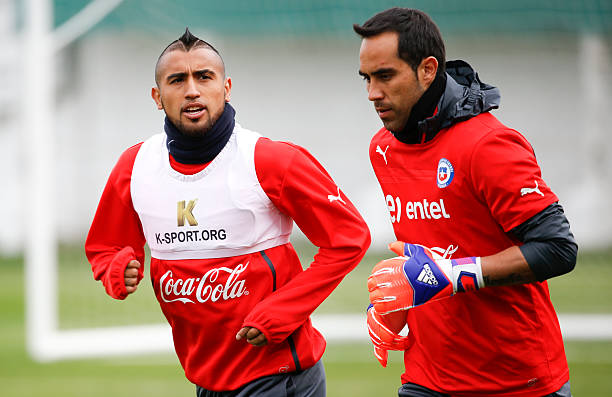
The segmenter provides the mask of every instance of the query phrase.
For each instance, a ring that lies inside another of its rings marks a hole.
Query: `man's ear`
[[[437,73],[438,67],[438,62],[436,58],[432,56],[430,56],[423,59],[420,64],[417,70],[419,80],[425,87],[429,87],[435,78]]]
[[[225,80],[224,86],[225,94],[225,102],[230,102],[232,82],[230,77],[227,77]]]
[[[155,102],[157,106],[158,109],[161,110],[163,109],[163,105],[162,103],[160,94],[159,89],[158,87],[153,87],[151,91],[151,96]]]

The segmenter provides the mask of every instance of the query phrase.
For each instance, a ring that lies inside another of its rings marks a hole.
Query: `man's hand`
[[[139,269],[141,265],[137,260],[131,260],[126,267],[124,274],[124,281],[126,289],[128,295],[136,291],[139,282],[138,277]]]
[[[370,338],[374,348],[374,355],[383,367],[387,367],[388,350],[395,350],[404,351],[409,347],[408,338],[398,334],[405,324],[405,312],[397,312],[384,316],[379,314],[371,304],[367,311],[367,325]]]
[[[267,340],[265,336],[261,331],[256,328],[252,327],[244,327],[240,329],[236,335],[236,340],[246,339],[246,343],[247,342],[254,346],[262,346],[267,344]]]
[[[381,261],[374,268],[368,280],[368,288],[370,292],[370,301],[379,313],[384,314],[402,310],[406,310],[433,300],[449,297],[459,292],[481,289],[484,285],[479,257],[472,257],[460,258],[455,260],[443,259],[424,246],[399,242],[389,245],[392,251],[402,256]]]

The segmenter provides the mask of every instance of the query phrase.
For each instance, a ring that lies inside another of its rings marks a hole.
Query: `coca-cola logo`
[[[160,279],[160,294],[163,301],[169,303],[173,302],[194,303],[198,302],[203,303],[208,301],[215,302],[220,299],[225,300],[233,299],[250,293],[245,288],[245,279],[238,280],[239,276],[245,271],[249,264],[248,262],[245,264],[239,264],[233,269],[225,267],[221,267],[209,270],[202,277],[182,278],[174,278],[171,270],[168,270]],[[230,274],[224,282],[217,282],[220,274]]]

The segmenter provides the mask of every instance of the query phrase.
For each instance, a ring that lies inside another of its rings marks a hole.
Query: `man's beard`
[[[166,111],[165,106],[162,99],[161,103],[165,113],[168,118],[177,129],[184,135],[194,137],[200,137],[204,135],[212,129],[212,128],[223,112],[222,112],[213,120],[208,110],[203,117],[207,118],[204,126],[200,127],[195,125],[201,120],[188,121],[188,122],[184,124],[179,114],[179,120],[172,120],[168,115]]]
[[[199,137],[204,135],[211,130],[215,123],[216,119],[213,121],[210,116],[208,111],[204,117],[207,119],[205,123],[202,127],[195,124],[200,121],[199,119],[193,123],[189,121],[185,123],[179,119],[178,123],[173,123],[178,130],[183,134],[187,136]]]

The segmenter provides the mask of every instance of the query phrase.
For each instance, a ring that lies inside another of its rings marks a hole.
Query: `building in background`
[[[53,126],[56,173],[47,176],[56,182],[54,215],[59,241],[71,243],[83,242],[109,171],[124,149],[162,130],[162,116],[150,98],[155,60],[163,48],[188,26],[194,34],[214,44],[223,55],[233,81],[232,98],[239,123],[276,139],[293,141],[307,148],[325,165],[362,213],[373,231],[373,249],[381,249],[393,238],[385,203],[368,161],[368,141],[381,124],[366,96],[364,84],[357,73],[360,38],[352,32],[352,23],[362,23],[374,13],[396,4],[391,1],[314,0],[310,1],[259,0],[220,2],[214,1],[112,0],[116,7],[55,54]],[[605,135],[612,122],[612,3],[594,0],[545,2],[468,0],[461,3],[419,0],[405,3],[428,12],[439,25],[447,45],[447,59],[464,59],[478,71],[482,80],[501,88],[502,102],[496,116],[525,135],[533,145],[546,180],[562,201],[576,237],[583,247],[612,246],[612,215],[606,202],[612,193],[612,141]],[[22,119],[38,111],[37,93],[24,90],[22,26],[25,8],[20,0],[0,0],[0,130],[2,201],[0,208],[0,254],[20,252],[32,225],[23,220],[31,201],[46,199],[29,195],[24,184],[24,170],[29,161]],[[54,0],[54,25],[58,30],[88,5],[105,3],[101,0]],[[45,65],[40,65],[39,72],[46,73]]]

